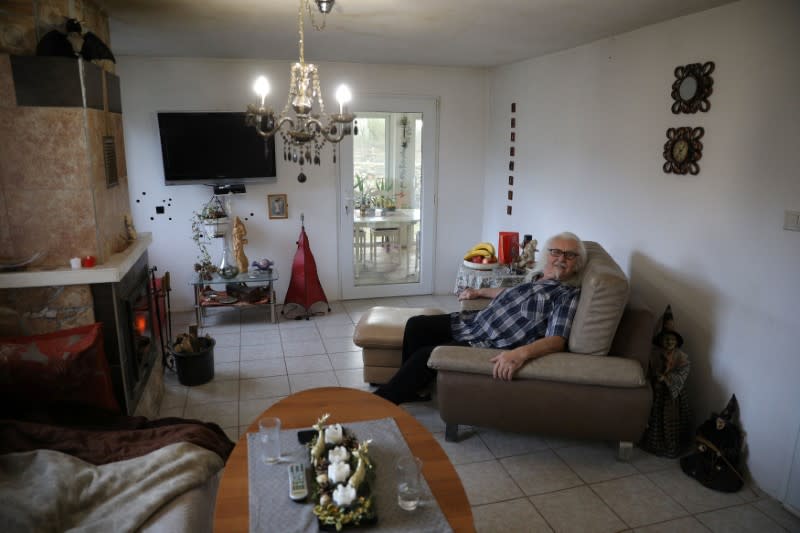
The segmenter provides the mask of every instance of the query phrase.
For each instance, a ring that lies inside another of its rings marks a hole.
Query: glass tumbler
[[[419,458],[411,456],[406,456],[398,459],[396,463],[397,491],[398,506],[407,511],[412,511],[416,509],[420,501],[421,485],[421,478],[422,462]]]
[[[281,455],[280,444],[280,431],[281,423],[279,418],[273,417],[264,417],[259,420],[259,436],[262,446],[262,460],[268,463],[274,463],[279,461]]]

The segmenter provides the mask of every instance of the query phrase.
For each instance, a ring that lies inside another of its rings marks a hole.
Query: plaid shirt
[[[451,329],[454,340],[468,343],[473,346],[480,347],[509,349],[528,344],[544,337],[558,335],[568,339],[579,298],[580,288],[567,285],[555,280],[546,280],[540,279],[504,290],[494,298],[488,307],[476,313],[451,313]]]

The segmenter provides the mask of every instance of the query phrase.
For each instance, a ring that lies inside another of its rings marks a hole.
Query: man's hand
[[[514,374],[519,370],[527,360],[525,356],[519,348],[513,350],[501,352],[490,359],[490,362],[494,363],[493,372],[494,379],[501,379],[509,381],[513,379]]]
[[[497,379],[511,380],[516,372],[529,360],[535,359],[549,354],[566,350],[566,339],[560,336],[549,336],[537,340],[530,344],[521,346],[508,351],[504,351],[491,358],[490,362],[494,363],[493,372],[493,377]]]
[[[471,288],[466,288],[459,293],[458,298],[460,300],[465,300],[481,298],[494,298],[506,288],[480,288],[478,289],[469,287]]]
[[[460,292],[458,296],[458,300],[465,300],[476,299],[480,297],[479,293],[479,289],[470,288],[466,288]]]

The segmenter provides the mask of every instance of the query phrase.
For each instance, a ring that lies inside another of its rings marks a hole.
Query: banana
[[[474,246],[472,250],[478,250],[483,249],[487,251],[492,255],[495,255],[495,249],[493,245],[491,243],[487,242],[481,242]]]
[[[487,257],[491,257],[494,255],[488,251],[484,249],[474,249],[467,252],[464,256],[464,260],[468,260],[473,257],[478,256]]]

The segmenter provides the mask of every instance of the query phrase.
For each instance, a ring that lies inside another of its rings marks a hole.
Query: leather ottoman
[[[410,317],[418,315],[427,315],[444,314],[443,310],[436,308],[417,308],[383,307],[378,306],[370,309],[361,317],[355,329],[353,340],[356,345],[362,348],[364,382],[379,384],[387,383],[402,364],[402,342],[405,325]]]

